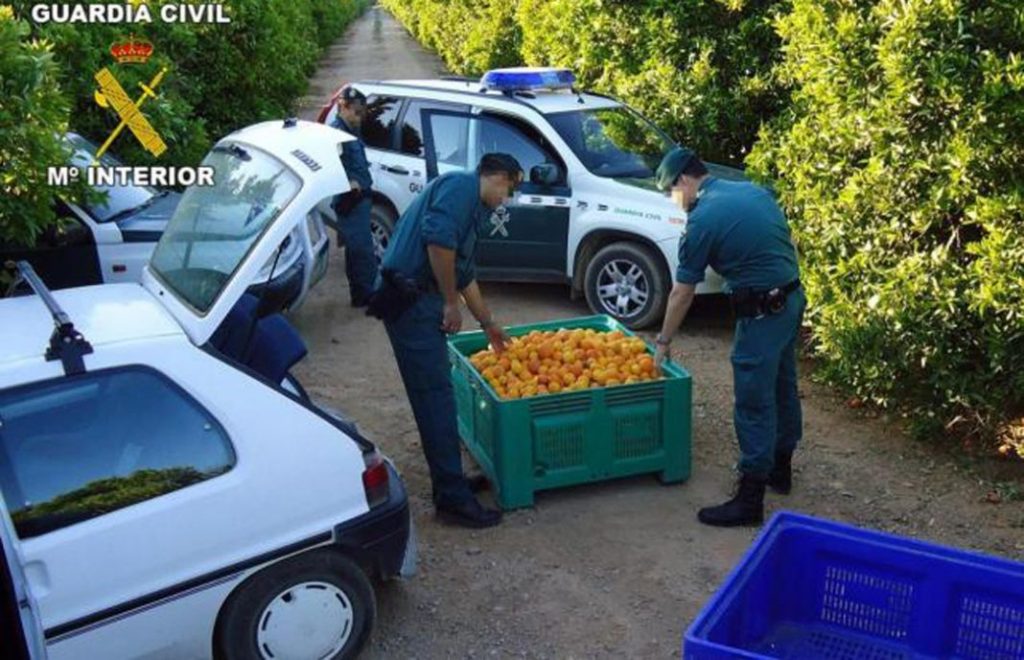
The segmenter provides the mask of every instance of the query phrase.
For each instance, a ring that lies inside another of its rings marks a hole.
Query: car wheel
[[[379,264],[382,259],[395,228],[396,218],[392,210],[388,206],[378,203],[372,206],[371,211],[371,232],[374,244],[374,249]]]
[[[664,312],[668,294],[668,276],[660,255],[650,248],[634,242],[618,242],[606,246],[596,253],[586,267],[584,290],[589,307],[596,313],[610,315],[630,329],[646,328],[659,320]]]
[[[369,637],[376,615],[376,606],[372,587],[366,575],[355,563],[335,551],[315,551],[272,565],[246,580],[232,596],[222,610],[215,632],[216,657],[226,660],[250,660],[258,658],[280,660],[316,658],[342,659],[355,657]]]

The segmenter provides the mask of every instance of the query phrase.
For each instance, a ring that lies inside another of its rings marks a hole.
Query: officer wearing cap
[[[377,263],[370,223],[372,200],[371,194],[372,178],[361,134],[361,127],[367,111],[366,96],[353,87],[346,86],[337,100],[337,115],[332,125],[358,138],[344,143],[341,159],[351,186],[351,191],[338,197],[335,204],[335,210],[338,216],[339,244],[343,242],[345,247],[345,264],[350,293],[351,304],[355,307],[365,306],[377,274]]]
[[[476,283],[474,265],[478,228],[510,196],[523,177],[518,161],[506,154],[484,154],[475,172],[450,172],[437,177],[417,196],[400,218],[396,230],[382,260],[381,275],[366,312],[383,320],[417,425],[431,477],[434,503],[439,520],[458,525],[479,528],[499,524],[501,512],[482,507],[474,496],[462,468],[455,404],[445,334],[458,332],[462,325],[460,297],[484,330],[492,346],[500,353],[508,339],[503,329],[495,323]]]
[[[679,243],[679,263],[658,342],[656,360],[660,363],[668,356],[670,343],[686,315],[708,265],[725,278],[737,320],[731,357],[735,400],[734,425],[741,453],[739,483],[736,495],[722,505],[701,509],[697,517],[705,524],[723,526],[758,524],[763,521],[763,501],[766,485],[785,495],[791,488],[791,456],[802,435],[802,412],[797,387],[796,346],[806,302],[800,283],[797,256],[786,219],[770,191],[751,183],[715,179],[693,151],[678,147],[667,153],[657,171],[657,182],[688,214],[685,232]]]

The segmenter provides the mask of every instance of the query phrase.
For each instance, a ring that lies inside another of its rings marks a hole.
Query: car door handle
[[[406,176],[411,172],[403,167],[395,166],[382,165],[382,169],[390,173],[395,174]]]

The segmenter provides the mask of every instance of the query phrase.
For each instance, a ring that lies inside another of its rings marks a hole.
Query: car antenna
[[[585,100],[582,96],[582,93],[574,87],[570,88],[571,93],[577,95],[577,100],[578,104],[585,104]]]
[[[17,273],[8,293],[12,293],[22,282],[27,283],[48,308],[55,326],[45,354],[46,361],[61,360],[65,375],[73,375],[85,372],[83,356],[93,352],[92,346],[74,326],[68,315],[59,305],[50,291],[39,277],[29,262],[22,260],[16,263]]]

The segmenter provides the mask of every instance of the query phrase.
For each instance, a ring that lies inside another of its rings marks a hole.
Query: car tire
[[[221,611],[214,635],[215,657],[224,660],[253,660],[263,658],[289,658],[314,657],[336,660],[355,658],[368,639],[376,618],[376,604],[372,587],[364,571],[355,563],[338,552],[317,550],[271,565],[246,580],[231,596]]]
[[[393,210],[388,205],[378,202],[373,204],[371,211],[371,234],[373,238],[375,254],[380,261],[394,231],[397,218]]]
[[[584,291],[588,305],[594,313],[610,315],[630,329],[643,329],[659,321],[664,313],[669,291],[669,277],[661,256],[653,249],[635,242],[616,242],[601,248],[587,264],[584,279]]]

